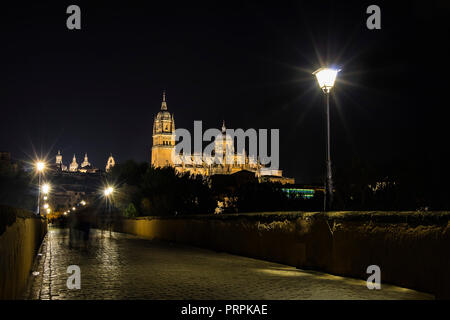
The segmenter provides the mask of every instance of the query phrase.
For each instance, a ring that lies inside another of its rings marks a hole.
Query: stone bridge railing
[[[33,213],[26,211],[5,206],[0,206],[0,299],[16,299],[21,297],[26,287],[29,278],[32,265],[37,252],[47,231],[47,223],[46,219],[36,217]]]

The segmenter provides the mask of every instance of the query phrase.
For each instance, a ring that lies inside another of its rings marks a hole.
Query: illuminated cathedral
[[[221,134],[215,137],[214,146],[214,155],[211,156],[175,154],[175,120],[173,115],[167,109],[166,95],[164,91],[161,105],[161,109],[154,118],[153,129],[153,143],[151,153],[151,165],[155,168],[169,166],[174,167],[177,173],[189,173],[193,175],[211,176],[217,174],[233,174],[244,170],[253,173],[261,181],[267,181],[293,184],[295,179],[283,177],[281,170],[275,170],[267,168],[256,159],[246,155],[245,150],[241,152],[235,151],[233,138],[226,133],[225,120],[222,125]],[[218,158],[224,161],[214,161]]]
[[[85,153],[83,162],[79,165],[75,154],[73,156],[72,161],[68,166],[64,165],[62,155],[59,150],[55,162],[54,167],[57,171],[68,172],[77,173],[75,172],[84,173],[95,173],[99,171],[99,169],[94,167],[89,161],[87,153]],[[105,171],[108,172],[111,168],[115,166],[115,161],[111,153],[106,163]]]

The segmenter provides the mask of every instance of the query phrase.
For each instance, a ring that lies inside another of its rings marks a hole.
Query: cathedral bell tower
[[[56,164],[58,165],[62,165],[62,156],[59,150],[58,153],[56,157]]]
[[[174,166],[173,158],[175,147],[175,131],[174,116],[170,114],[167,110],[166,96],[164,90],[161,109],[154,119],[153,130],[153,142],[151,158],[151,165],[155,167]]]

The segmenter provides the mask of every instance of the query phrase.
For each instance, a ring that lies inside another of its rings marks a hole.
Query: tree
[[[133,203],[129,203],[128,207],[126,208],[124,212],[124,216],[128,218],[133,218],[137,216],[137,212],[136,208]]]
[[[38,190],[33,186],[33,182],[37,185],[37,181],[33,181],[33,177],[30,173],[25,172],[20,164],[16,165],[12,165],[11,163],[4,161],[0,161],[0,204],[6,204],[15,207],[31,210],[35,209],[37,195],[33,194],[33,190]]]
[[[116,206],[120,211],[124,212],[128,209],[130,202],[135,207],[137,215],[153,215],[157,216],[164,215],[212,213],[215,207],[215,203],[210,190],[205,180],[200,176],[189,176],[189,174],[178,174],[173,167],[158,168],[154,168],[145,163],[140,164],[133,161],[126,161],[124,164],[116,165],[109,174],[109,179],[116,182],[118,186],[118,191],[115,201]]]

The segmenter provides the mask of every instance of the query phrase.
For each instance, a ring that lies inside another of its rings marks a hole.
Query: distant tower
[[[222,128],[222,132],[216,137],[215,142],[215,154],[221,157],[229,156],[229,157],[234,155],[234,141],[232,137],[230,135],[226,134],[226,130],[225,121],[223,120]]]
[[[161,107],[161,111],[155,116],[153,127],[153,142],[151,160],[151,165],[155,167],[173,166],[173,154],[175,150],[175,131],[174,116],[170,114],[167,110],[166,96],[164,90]]]
[[[62,156],[60,152],[60,150],[58,150],[58,154],[56,156],[56,164],[60,166],[62,163]]]
[[[67,171],[67,166],[64,165],[62,161],[62,156],[60,152],[60,150],[58,150],[58,154],[56,156],[56,162],[55,162],[58,169],[62,171]]]
[[[87,166],[90,166],[90,162],[89,164],[87,153],[85,153],[84,160],[81,164],[82,169],[83,168]]]
[[[107,172],[110,170],[111,170],[111,168],[115,166],[115,161],[112,155],[111,153],[107,161],[106,168],[105,168]]]
[[[70,165],[69,171],[70,170],[72,172],[74,172],[78,170],[78,163],[77,163],[75,154],[74,154],[72,162]]]

